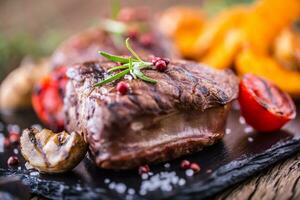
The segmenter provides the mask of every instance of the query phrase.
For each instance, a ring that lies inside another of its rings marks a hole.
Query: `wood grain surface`
[[[300,153],[288,159],[279,163],[273,167],[260,173],[256,176],[227,190],[216,196],[215,200],[244,200],[248,199],[259,200],[300,200]]]

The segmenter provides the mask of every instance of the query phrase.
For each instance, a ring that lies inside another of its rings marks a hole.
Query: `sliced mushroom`
[[[20,141],[21,145],[21,150],[22,154],[32,167],[42,172],[47,173],[60,173],[68,171],[72,169],[83,159],[86,154],[87,150],[87,145],[81,135],[77,133],[73,132],[70,134],[64,131],[59,133],[55,133],[47,129],[39,130],[35,128],[31,128],[23,131]]]

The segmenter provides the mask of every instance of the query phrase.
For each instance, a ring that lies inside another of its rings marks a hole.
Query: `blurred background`
[[[112,5],[114,1],[110,0],[91,0],[87,1],[77,0],[21,0],[0,0],[0,80],[4,78],[6,74],[19,64],[23,57],[29,55],[34,58],[50,55],[52,51],[56,48],[59,43],[71,35],[87,28],[99,24],[100,17],[106,17],[111,15]],[[252,0],[187,0],[183,1],[171,0],[158,1],[148,0],[121,0],[121,6],[149,6],[155,14],[167,8],[175,5],[196,6],[204,8],[210,14],[215,14],[224,8],[232,5],[236,3],[248,3]]]

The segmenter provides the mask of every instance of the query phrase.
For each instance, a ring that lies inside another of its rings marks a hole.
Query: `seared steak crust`
[[[229,108],[228,104],[237,97],[238,88],[237,79],[231,71],[218,71],[193,62],[181,61],[170,62],[167,70],[162,73],[155,70],[144,70],[145,75],[158,80],[157,84],[150,84],[140,80],[126,80],[130,87],[130,92],[126,95],[119,95],[115,88],[116,82],[91,90],[92,85],[105,77],[107,69],[117,65],[111,62],[90,62],[76,65],[68,71],[69,80],[65,100],[65,106],[67,122],[66,126],[69,131],[81,131],[90,145],[90,150],[98,166],[106,168],[131,168],[147,162],[155,162],[165,160],[198,150],[205,146],[213,143],[218,139],[222,138],[226,119]],[[192,114],[193,118],[186,120]],[[198,117],[199,121],[193,121]],[[166,137],[162,137],[165,133]]]

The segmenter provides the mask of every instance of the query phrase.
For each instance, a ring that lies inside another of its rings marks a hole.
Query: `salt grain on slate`
[[[239,119],[239,123],[241,124],[245,124],[246,122],[244,118],[245,117],[240,116]]]
[[[17,154],[15,155],[19,154],[19,150],[16,148],[13,149],[14,154]]]
[[[148,179],[148,177],[149,177],[147,173],[143,173],[141,176],[143,180]]]
[[[82,187],[78,184],[76,186],[76,190],[78,191],[82,191]]]
[[[185,185],[186,181],[184,180],[186,179],[180,178],[178,182],[178,185],[181,186]]]
[[[31,174],[29,175],[34,176],[39,176],[39,172],[35,171],[29,173]]]
[[[129,188],[128,190],[128,194],[133,195],[135,194],[135,190],[133,188]]]
[[[248,126],[244,128],[244,132],[246,133],[250,133],[254,131],[254,129],[252,127]]]
[[[248,137],[248,141],[251,142],[255,141],[254,140],[252,137]]]
[[[111,182],[108,187],[110,188],[108,189],[112,189],[110,190],[114,189],[116,184],[113,182]]]
[[[115,188],[116,192],[121,194],[125,193],[125,192],[127,188],[125,184],[123,183],[120,183],[116,184]]]
[[[170,168],[170,163],[165,163],[164,166],[166,168]]]
[[[194,171],[191,169],[187,169],[185,172],[186,176],[189,176],[190,177],[194,175]]]
[[[156,174],[152,176],[147,180],[143,180],[140,187],[139,194],[141,195],[145,195],[149,192],[159,189],[163,192],[169,192],[173,190],[173,186],[174,187],[177,185],[183,185],[185,184],[185,180],[181,178],[178,177],[174,171],[170,172],[166,171],[162,171],[162,172]]]

